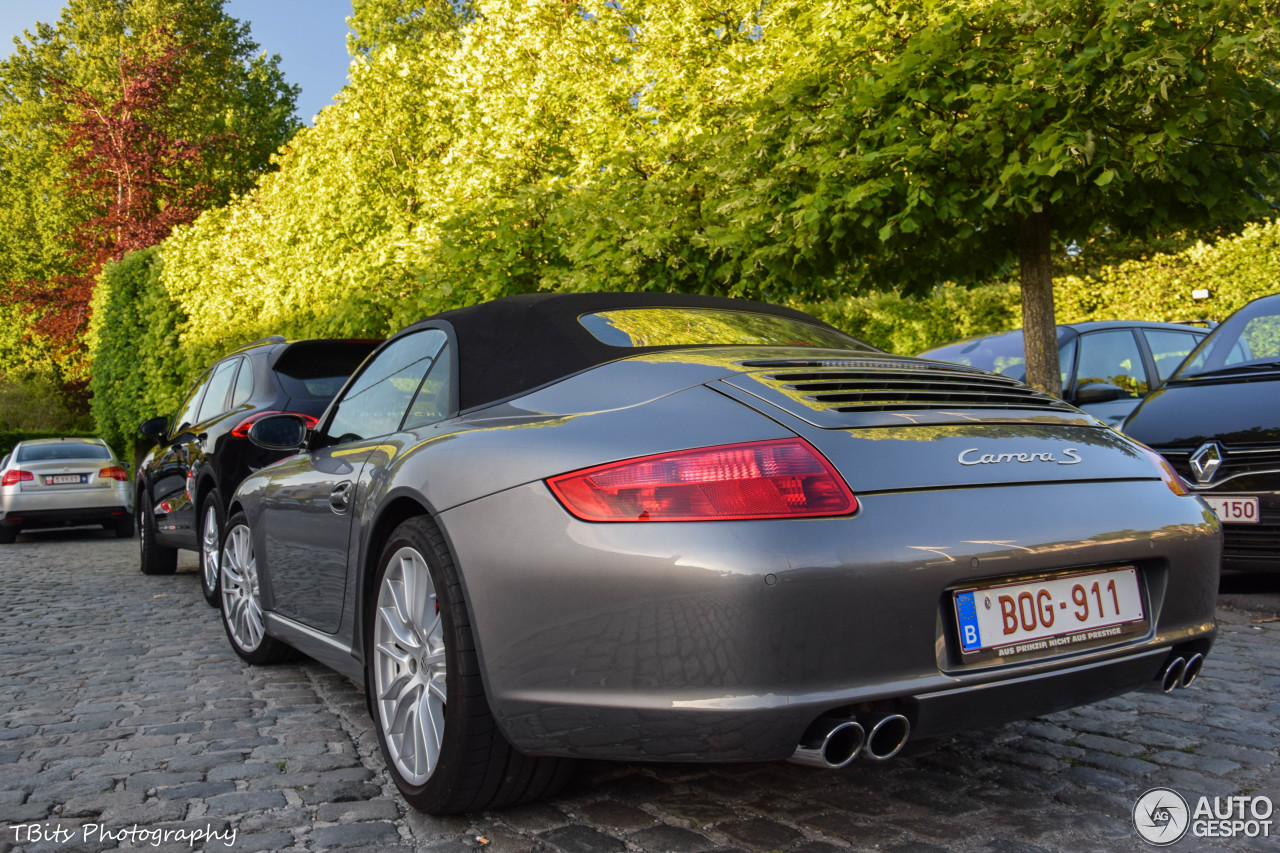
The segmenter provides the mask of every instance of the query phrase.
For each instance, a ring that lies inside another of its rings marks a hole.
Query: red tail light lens
[[[568,511],[582,520],[606,522],[739,520],[836,516],[854,513],[859,504],[847,485],[826,459],[804,440],[795,438],[680,451],[612,463],[551,478],[546,483]]]
[[[0,481],[0,486],[9,486],[14,485],[22,481],[34,481],[34,477],[31,472],[14,469],[3,472],[3,477]]]
[[[124,468],[117,466],[102,468],[98,473],[98,478],[108,479],[112,479],[123,482],[127,482],[128,476]]]
[[[243,420],[232,430],[231,435],[240,438],[247,438],[250,427],[257,421],[270,415],[289,414],[304,419],[308,428],[314,430],[318,424],[318,419],[310,415],[293,412],[271,411],[264,411],[254,413]]]

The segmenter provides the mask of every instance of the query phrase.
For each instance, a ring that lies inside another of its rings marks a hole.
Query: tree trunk
[[[1052,269],[1050,260],[1051,242],[1050,218],[1047,209],[1023,218],[1019,226],[1018,247],[1021,287],[1022,317],[1027,370],[1026,383],[1056,396],[1061,396],[1062,389],[1054,310]]]

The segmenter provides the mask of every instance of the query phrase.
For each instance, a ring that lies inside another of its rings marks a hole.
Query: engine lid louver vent
[[[760,360],[739,362],[742,367],[765,369],[749,375],[759,385],[750,391],[821,426],[848,426],[846,415],[890,415],[898,424],[904,418],[917,422],[963,419],[982,420],[1011,416],[1017,420],[1040,413],[1059,413],[1080,418],[1078,411],[1059,399],[1007,377],[964,366],[938,362],[887,358],[873,359]],[[944,418],[919,417],[919,412],[943,414]],[[797,405],[819,415],[815,418],[798,409]],[[872,418],[872,422],[887,422],[880,418]]]

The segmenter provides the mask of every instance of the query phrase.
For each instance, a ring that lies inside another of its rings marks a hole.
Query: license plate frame
[[[1141,575],[1135,566],[1126,565],[972,584],[951,590],[949,598],[956,625],[957,647],[965,664],[995,660],[1004,661],[1053,656],[1122,643],[1150,632],[1149,608]],[[991,629],[993,622],[992,608],[998,608],[1001,629],[1008,629],[1009,605],[1005,598],[1012,599],[1018,626],[1011,634],[995,634]],[[1044,625],[1044,605],[1052,607],[1049,623]],[[1084,606],[1075,591],[1078,586],[1083,590]],[[1027,630],[1027,613],[1035,629]],[[987,615],[978,617],[979,606]],[[1059,629],[1058,616],[1065,616]]]
[[[1204,495],[1203,497],[1222,524],[1260,524],[1260,505],[1258,496],[1239,496],[1221,497]]]
[[[88,478],[86,474],[63,474],[61,475],[48,475],[44,478],[46,486],[65,485],[79,485],[87,483]]]

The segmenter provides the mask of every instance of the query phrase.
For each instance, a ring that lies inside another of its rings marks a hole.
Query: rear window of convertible
[[[717,309],[656,307],[605,311],[581,315],[579,321],[597,340],[609,346],[632,347],[718,345],[762,345],[826,347],[844,349],[866,349],[861,343],[836,331],[782,316]]]

